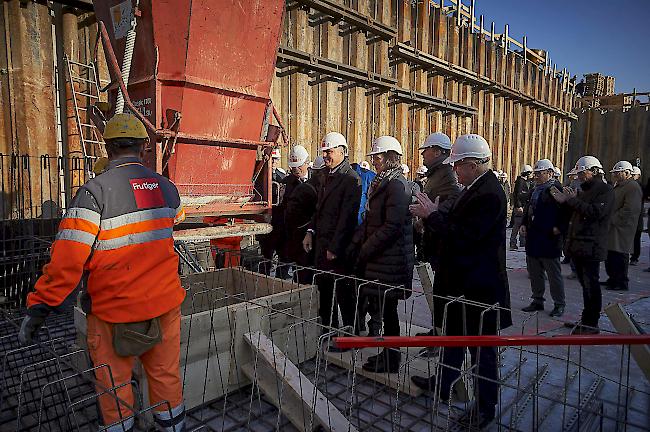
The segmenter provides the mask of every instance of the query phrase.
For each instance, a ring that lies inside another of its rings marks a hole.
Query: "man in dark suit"
[[[425,221],[427,227],[437,233],[445,246],[445,251],[440,258],[440,265],[434,281],[434,290],[437,296],[434,300],[434,315],[442,314],[445,335],[493,335],[512,324],[510,309],[510,297],[505,262],[506,241],[505,232],[507,210],[505,192],[489,167],[491,152],[487,142],[480,135],[470,134],[458,137],[452,147],[449,162],[453,164],[460,183],[465,187],[448,212],[438,211],[438,200],[432,201],[424,194],[417,194],[418,204],[411,205],[411,212]],[[479,365],[472,373],[478,374],[476,405],[462,420],[484,428],[495,416],[495,407],[498,401],[498,379],[497,352],[495,347],[469,348],[473,365]],[[412,377],[413,382],[420,387],[429,390],[438,389],[443,400],[449,399],[452,384],[458,379],[465,352],[465,348],[445,348],[442,357],[442,369],[439,377]],[[465,300],[457,299],[463,295]],[[500,307],[492,308],[496,303]]]
[[[304,250],[308,253],[314,250],[316,269],[324,271],[316,276],[320,297],[319,312],[322,324],[326,326],[339,327],[336,302],[340,308],[344,326],[355,326],[356,294],[354,285],[334,274],[342,275],[348,273],[349,267],[345,260],[345,252],[351,241],[356,226],[362,190],[360,177],[351,167],[347,157],[348,146],[344,136],[336,132],[329,132],[322,140],[321,149],[327,172],[322,179],[322,185],[319,190],[316,211],[303,241]]]

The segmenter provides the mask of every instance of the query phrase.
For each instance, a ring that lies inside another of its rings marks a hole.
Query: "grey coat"
[[[607,243],[609,250],[627,254],[633,252],[634,239],[637,229],[639,215],[642,210],[641,205],[642,189],[636,181],[630,179],[616,184],[614,188],[614,203],[609,224]]]

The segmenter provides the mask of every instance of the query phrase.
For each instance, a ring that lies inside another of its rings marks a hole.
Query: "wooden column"
[[[368,115],[366,89],[361,87],[356,87],[350,90],[350,117],[351,121],[348,141],[352,143],[353,152],[351,154],[351,159],[356,162],[367,159],[366,155],[369,149],[370,145],[368,126]],[[351,37],[351,64],[356,67],[365,70],[368,68],[368,48],[365,35],[361,32],[356,32]],[[358,0],[357,9],[360,13],[369,16],[368,5],[368,0]]]
[[[295,73],[290,76],[291,90],[290,98],[291,104],[291,115],[290,128],[292,141],[305,147],[310,154],[312,160],[317,156],[319,150],[316,145],[318,142],[318,135],[311,132],[317,132],[312,130],[312,114],[311,110],[312,104],[312,88],[309,84],[309,79],[307,75],[300,73]],[[301,51],[310,53],[313,52],[313,43],[312,32],[308,22],[308,16],[306,11],[301,9],[297,9],[292,12],[291,30],[290,30],[295,48]]]
[[[432,54],[439,58],[445,58],[445,52],[447,44],[447,18],[442,12],[440,8],[433,8],[433,14],[434,26],[433,31]],[[437,75],[432,78],[431,87],[432,94],[437,97],[442,98],[445,96],[444,87],[445,86],[444,77]],[[432,115],[432,131],[447,132],[444,129],[443,117],[441,111],[435,111]]]

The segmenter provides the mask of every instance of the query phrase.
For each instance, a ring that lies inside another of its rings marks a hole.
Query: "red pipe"
[[[337,337],[333,339],[336,346],[340,348],[359,348],[378,347],[389,348],[412,347],[467,347],[490,346],[529,346],[588,345],[629,345],[650,344],[650,335],[580,335],[578,336],[556,336],[552,337],[540,336],[429,336],[405,337],[397,336],[375,337]]]

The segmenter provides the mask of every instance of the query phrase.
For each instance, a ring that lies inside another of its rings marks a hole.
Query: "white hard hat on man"
[[[309,162],[309,154],[305,148],[300,145],[295,145],[291,150],[289,154],[289,159],[288,164],[290,168],[299,167]]]
[[[444,163],[455,163],[463,159],[469,158],[478,159],[480,162],[491,158],[492,154],[487,141],[481,136],[477,134],[468,134],[459,136],[451,147],[451,153]]]

